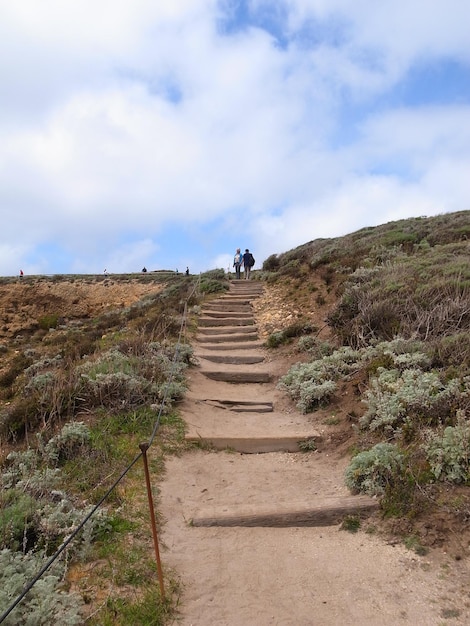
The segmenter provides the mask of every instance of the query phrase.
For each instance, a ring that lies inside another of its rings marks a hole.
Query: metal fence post
[[[163,575],[159,551],[158,538],[156,524],[152,492],[151,487],[149,471],[148,467],[147,452],[149,444],[145,442],[138,445],[142,453],[143,459],[145,476],[149,505],[153,539],[154,544],[157,567],[160,589],[162,600],[166,599],[165,598]]]

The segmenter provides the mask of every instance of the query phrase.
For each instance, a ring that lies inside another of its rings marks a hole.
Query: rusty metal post
[[[142,453],[143,457],[144,468],[148,497],[152,530],[158,574],[160,589],[162,600],[166,599],[165,598],[163,575],[160,557],[157,532],[156,523],[152,493],[148,466],[147,453],[149,446],[147,442],[145,442],[138,445]]]

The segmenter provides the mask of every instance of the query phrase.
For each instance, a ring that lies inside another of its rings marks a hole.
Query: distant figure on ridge
[[[22,269],[21,268],[19,274],[20,278],[23,278],[24,274]]]
[[[185,272],[186,276],[189,276],[189,267],[187,267]]]
[[[147,271],[146,267],[144,266],[142,269],[142,273],[146,273]]]
[[[250,252],[249,249],[246,249],[244,254],[243,255],[243,263],[244,269],[245,279],[248,280],[250,279],[251,269],[254,265],[255,264],[255,260],[253,256]]]
[[[243,256],[241,253],[240,248],[237,248],[234,257],[233,266],[235,269],[236,278],[240,280],[241,274],[240,276],[241,270],[241,266],[243,262]]]

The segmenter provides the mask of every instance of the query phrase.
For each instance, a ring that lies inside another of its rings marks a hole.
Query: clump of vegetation
[[[275,254],[271,254],[263,263],[262,270],[268,272],[273,272],[278,270],[280,266],[280,260],[279,255]]]
[[[229,285],[227,280],[223,269],[216,269],[203,273],[200,278],[199,289],[202,294],[211,294],[223,292],[229,290]]]
[[[438,425],[451,419],[455,416],[455,407],[466,400],[470,392],[470,386],[458,379],[454,379],[444,382],[436,371],[427,372],[414,368],[401,371],[394,369],[380,369],[377,377],[371,379],[369,388],[365,394],[365,401],[368,405],[368,409],[360,421],[361,427],[373,430],[382,429],[386,433],[395,434],[407,424],[414,423],[415,428],[420,421],[425,426]]]
[[[311,356],[312,360],[321,358],[324,356],[329,356],[334,352],[335,348],[330,342],[322,340],[317,337],[310,335],[299,337],[297,345],[299,352],[307,352]]]
[[[337,307],[329,316],[330,323],[343,340],[351,345],[365,345],[372,340],[390,340],[397,334],[407,337],[417,336],[425,340],[470,331],[470,270],[468,266],[468,244],[463,242],[419,249],[413,254],[404,255],[397,260],[353,273],[344,284],[342,297]]]
[[[83,601],[79,594],[65,591],[63,580],[65,568],[63,564],[56,563],[33,587],[20,604],[7,616],[3,622],[6,626],[15,626],[19,624],[34,624],[40,626],[46,626],[54,623],[71,625],[78,625],[83,623],[82,613]],[[25,555],[3,548],[0,552],[0,614],[4,613],[23,590],[27,583],[31,581],[43,565],[46,559],[44,554],[39,554],[30,553]]]
[[[299,322],[290,325],[281,331],[276,331],[267,337],[266,344],[268,348],[275,348],[287,343],[294,338],[308,335],[316,330],[311,324]]]
[[[317,445],[315,438],[311,437],[313,438],[309,438],[299,441],[299,449],[303,452],[309,452],[316,451],[318,446]]]
[[[192,347],[179,339],[185,301],[191,296],[195,305],[201,296],[187,277],[171,275],[165,278],[165,288],[133,305],[109,312],[93,319],[75,320],[46,333],[46,327],[55,328],[57,324],[44,321],[44,328],[26,341],[19,337],[17,354],[11,356],[2,371],[1,400],[9,399],[0,406],[0,440],[16,444],[13,452],[1,459],[0,492],[0,550],[5,559],[0,568],[9,573],[12,566],[18,574],[15,584],[1,580],[0,609],[5,610],[23,587],[68,537],[74,536],[53,566],[5,623],[83,623],[85,606],[81,598],[70,593],[65,581],[69,564],[98,558],[105,553],[112,537],[113,550],[98,568],[100,577],[112,576],[111,571],[127,571],[121,583],[136,592],[154,573],[154,564],[138,552],[139,537],[135,537],[138,562],[130,568],[128,552],[120,547],[124,534],[143,522],[127,519],[121,488],[108,491],[121,471],[137,457],[140,442],[148,439],[158,425],[152,466],[161,468],[163,455],[177,451],[183,446],[184,424],[172,409],[186,390],[186,369],[192,362]],[[172,591],[166,601],[156,597],[151,613],[162,623],[173,610],[177,584],[172,584]],[[117,624],[116,609],[132,616],[132,621],[145,613],[144,606],[127,600],[121,605],[117,600],[110,621]],[[83,521],[105,494],[107,500],[82,527]],[[108,618],[104,609],[95,623],[104,623]],[[113,584],[120,584],[115,576]]]
[[[412,535],[405,538],[404,543],[405,547],[410,550],[416,553],[417,555],[422,556],[426,555],[428,553],[428,549],[422,545],[419,539],[416,535]]]
[[[392,486],[398,475],[401,474],[404,468],[404,455],[396,445],[388,443],[378,443],[369,450],[361,452],[354,456],[346,470],[345,475],[345,480],[346,484],[351,491],[355,493],[363,493],[373,496],[382,496]]]
[[[321,406],[328,404],[337,389],[337,382],[340,378],[358,370],[361,354],[351,348],[346,347],[336,350],[331,354],[309,363],[298,363],[291,367],[288,373],[280,379],[278,387],[287,391],[292,398],[297,402],[297,407],[304,413],[310,412]]]
[[[56,314],[48,314],[41,317],[38,321],[39,328],[46,330],[53,329],[57,328],[59,321],[59,316]]]
[[[25,552],[43,550],[50,553],[74,530],[89,510],[89,506],[78,500],[64,490],[64,481],[59,466],[68,460],[81,456],[90,449],[90,433],[84,423],[67,423],[60,432],[45,444],[38,435],[38,446],[24,451],[10,452],[0,478],[1,495],[0,502],[0,548],[19,550]],[[102,510],[90,523],[87,534],[82,536],[82,541],[91,541],[94,536],[106,522],[106,513]],[[80,549],[80,542],[75,542],[75,550]]]
[[[430,465],[430,469],[434,477],[438,480],[443,480],[453,483],[470,484],[470,424],[463,411],[458,411],[457,418],[457,423],[453,426],[448,426],[441,432],[428,432],[428,440],[424,446],[427,458]]]
[[[357,533],[361,526],[361,521],[359,516],[355,515],[347,515],[343,520],[339,529],[347,531],[351,533]]]
[[[312,269],[338,296],[338,305],[328,313],[328,320],[335,333],[335,344],[322,342],[315,337],[303,335],[298,342],[298,350],[311,357],[309,362],[294,365],[281,380],[279,386],[287,391],[303,412],[314,411],[337,398],[339,384],[354,378],[360,381],[360,392],[366,408],[354,429],[359,447],[365,448],[351,463],[346,478],[351,489],[381,497],[384,515],[415,515],[424,510],[423,499],[432,492],[436,481],[468,485],[468,419],[470,403],[470,273],[468,262],[469,211],[450,215],[399,221],[374,228],[367,228],[342,238],[314,241],[276,257],[277,270],[271,268],[270,281],[288,277],[296,284],[306,280]],[[283,342],[282,334],[272,336],[274,345]],[[425,506],[432,506],[429,498]]]

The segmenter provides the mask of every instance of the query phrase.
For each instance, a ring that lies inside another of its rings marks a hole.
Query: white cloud
[[[52,241],[69,251],[76,269],[97,265],[140,266],[152,253],[152,241],[173,221],[184,225],[180,237],[191,235],[204,249],[204,258],[182,245],[172,264],[190,264],[192,272],[232,260],[231,253],[219,252],[216,242],[239,237],[245,245],[250,237],[258,260],[319,236],[342,234],[357,226],[402,216],[467,208],[468,185],[465,174],[470,158],[469,108],[465,105],[384,108],[376,97],[387,95],[413,65],[437,59],[469,61],[466,26],[470,8],[456,0],[429,4],[418,0],[398,2],[294,0],[272,3],[265,0],[250,3],[253,10],[289,11],[281,30],[294,38],[280,46],[261,21],[221,33],[217,19],[232,5],[214,0],[155,1],[55,0],[11,2],[0,0],[0,76],[5,96],[0,103],[0,198],[5,246],[13,245],[19,258]],[[46,268],[47,260],[41,251],[35,264]],[[27,227],[17,229],[18,214]]]

